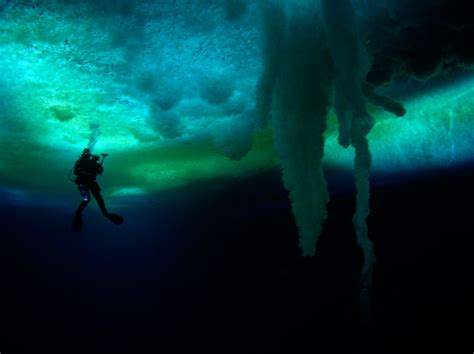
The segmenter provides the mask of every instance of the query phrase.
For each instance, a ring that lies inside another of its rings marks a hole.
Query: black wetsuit
[[[96,177],[103,172],[103,167],[98,162],[86,157],[81,157],[75,164],[74,172],[77,177],[75,181],[82,196],[83,200],[75,213],[82,213],[82,211],[90,201],[90,192],[94,196],[104,216],[108,214],[104,201],[100,193],[101,189],[96,180]]]
[[[83,199],[76,211],[73,226],[73,231],[80,231],[82,228],[82,212],[90,201],[90,193],[94,196],[103,215],[116,224],[120,224],[123,222],[123,218],[116,214],[112,214],[107,211],[104,200],[100,192],[101,190],[95,178],[102,173],[103,169],[102,165],[95,160],[86,155],[82,155],[75,164],[74,169],[74,174],[77,176],[75,182],[78,186],[79,191]]]

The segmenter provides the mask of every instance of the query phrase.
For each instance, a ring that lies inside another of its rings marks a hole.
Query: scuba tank
[[[83,157],[84,153],[81,155],[80,155],[74,164],[69,173],[68,178],[70,182],[76,183],[76,179],[73,179],[72,177],[73,171],[75,168],[78,161]],[[103,165],[105,159],[108,155],[107,153],[103,153],[101,155],[102,157],[101,162],[100,160],[99,165]]]

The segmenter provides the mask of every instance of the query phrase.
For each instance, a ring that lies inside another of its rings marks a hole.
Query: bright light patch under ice
[[[457,164],[472,161],[474,157],[472,147],[474,143],[474,80],[471,78],[452,85],[424,93],[403,102],[408,114],[401,118],[395,118],[386,112],[373,110],[373,114],[378,122],[368,136],[373,154],[373,171],[395,172],[412,171],[419,169],[437,167],[446,167]],[[351,166],[353,158],[353,151],[338,148],[336,135],[332,135],[327,137],[327,162],[336,165]]]
[[[105,19],[90,15],[86,5],[77,7],[65,6],[37,8],[12,4],[3,9],[0,18],[0,117],[0,183],[16,190],[59,196],[75,187],[67,181],[70,168],[91,137],[91,124],[99,127],[100,133],[94,152],[108,152],[104,175],[100,177],[106,195],[156,191],[204,179],[257,173],[278,165],[271,128],[256,135],[250,152],[240,160],[229,159],[222,152],[236,150],[215,145],[216,128],[235,121],[252,119],[251,109],[255,104],[255,87],[260,69],[259,41],[255,21],[256,15],[251,12],[239,22],[226,24],[217,9],[214,17],[206,15],[206,29],[196,30],[196,8],[184,13],[182,23],[173,23],[173,18],[145,19],[147,25],[140,27],[140,17],[145,13],[153,14],[153,8],[141,9],[141,16],[125,16],[122,23],[113,17]],[[474,129],[474,99],[471,93],[474,80],[466,80],[461,83],[403,101],[407,115],[399,119],[375,108],[369,108],[377,123],[369,135],[374,169],[388,172],[454,164],[473,159]],[[335,118],[331,112],[326,137],[325,163],[353,169],[353,149],[344,150],[337,143],[337,128]],[[214,83],[216,74],[226,77],[224,91],[209,92],[209,82]],[[166,67],[164,75],[159,66]]]

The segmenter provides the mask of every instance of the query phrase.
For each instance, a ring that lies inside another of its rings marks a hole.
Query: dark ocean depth
[[[1,205],[0,259],[2,263],[0,352],[5,353],[72,352],[131,353],[149,352],[172,353],[401,353],[449,346],[452,350],[472,347],[472,277],[474,168],[464,167],[447,171],[436,171],[383,184],[384,176],[373,177],[369,234],[374,243],[377,260],[372,297],[373,321],[362,326],[359,321],[357,285],[362,258],[351,223],[355,195],[351,189],[342,190],[334,178],[330,178],[331,201],[328,208],[328,218],[314,258],[301,258],[297,243],[297,233],[286,191],[282,188],[280,172],[276,171],[249,178],[207,181],[140,199],[128,200],[129,207],[115,210],[125,217],[124,225],[116,226],[101,216],[94,201],[84,212],[84,231],[80,234],[70,232],[72,215],[80,196],[66,208]]]

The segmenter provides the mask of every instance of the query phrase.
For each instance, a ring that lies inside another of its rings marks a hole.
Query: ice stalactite
[[[326,206],[329,200],[329,196],[321,162],[324,155],[324,135],[327,115],[330,105],[331,84],[333,77],[327,41],[313,1],[306,6],[292,7],[290,13],[285,13],[273,3],[268,2],[264,9],[264,18],[267,22],[266,41],[265,69],[259,83],[257,93],[257,112],[260,116],[261,122],[265,122],[271,107],[276,147],[281,164],[284,184],[288,191],[292,204],[292,209],[299,231],[299,242],[304,256],[314,256],[316,249],[316,244],[327,216]],[[269,15],[274,14],[273,20]]]
[[[370,313],[370,295],[373,269],[376,261],[373,245],[368,236],[368,229],[366,221],[370,211],[369,207],[370,191],[369,180],[371,164],[371,156],[368,141],[364,134],[359,134],[359,136],[354,136],[352,143],[355,149],[356,154],[355,161],[355,182],[357,191],[356,204],[356,211],[353,217],[353,221],[357,237],[357,241],[363,252],[364,262],[361,270],[359,284],[359,289],[361,316],[364,321],[369,319]]]
[[[262,29],[264,37],[263,47],[263,52],[264,68],[257,84],[256,95],[256,128],[262,130],[266,127],[269,119],[271,110],[273,93],[279,70],[281,63],[280,63],[282,44],[285,38],[286,16],[283,8],[275,3],[267,0],[260,3],[261,9],[263,26]]]
[[[372,159],[368,143],[367,136],[374,124],[374,120],[367,111],[365,97],[362,89],[365,83],[365,79],[370,68],[368,54],[358,32],[355,13],[350,0],[321,0],[323,14],[327,30],[331,55],[334,63],[336,73],[335,84],[335,109],[339,123],[339,143],[344,147],[353,146],[355,150],[355,183],[357,191],[356,202],[356,209],[353,219],[358,243],[363,252],[364,260],[361,272],[359,285],[361,313],[362,319],[366,319],[370,315],[369,302],[372,274],[375,262],[375,256],[372,242],[369,238],[366,220],[369,214],[369,208],[370,190],[369,181]],[[371,97],[385,107],[389,107],[403,115],[403,110],[390,102],[372,93]]]
[[[405,116],[406,110],[403,105],[389,97],[384,96],[377,94],[374,86],[367,82],[362,82],[362,91],[365,96],[371,104],[382,107],[386,111],[387,111],[399,117]]]
[[[259,128],[264,128],[270,117],[274,130],[276,148],[281,164],[284,183],[292,203],[292,210],[298,227],[300,247],[304,256],[313,256],[327,215],[326,208],[329,198],[322,163],[324,152],[324,136],[328,111],[332,105],[337,116],[339,127],[338,142],[345,148],[352,147],[355,152],[354,166],[355,170],[356,206],[353,220],[357,241],[363,252],[364,260],[361,270],[359,288],[361,320],[369,319],[370,313],[370,295],[372,275],[376,260],[373,245],[368,235],[367,217],[369,216],[370,186],[369,182],[371,171],[372,158],[367,137],[375,122],[367,109],[367,101],[399,117],[407,112],[401,104],[376,92],[376,88],[366,81],[371,64],[365,42],[359,31],[358,19],[351,0],[317,0],[294,3],[285,3],[268,0],[261,3],[263,22],[263,71],[257,85],[256,114]]]
[[[450,159],[448,163],[448,167],[449,166],[455,161],[456,157],[456,149],[455,140],[453,137],[453,132],[455,120],[454,116],[453,111],[451,108],[448,112],[449,120],[449,128],[448,133],[450,144]]]
[[[365,99],[362,91],[362,87],[370,67],[368,55],[359,37],[355,14],[350,0],[321,0],[324,18],[327,30],[329,47],[337,75],[335,79],[335,108],[339,124],[339,143],[346,148],[350,145],[353,135],[358,133],[366,135],[373,126],[374,120],[367,112]]]

